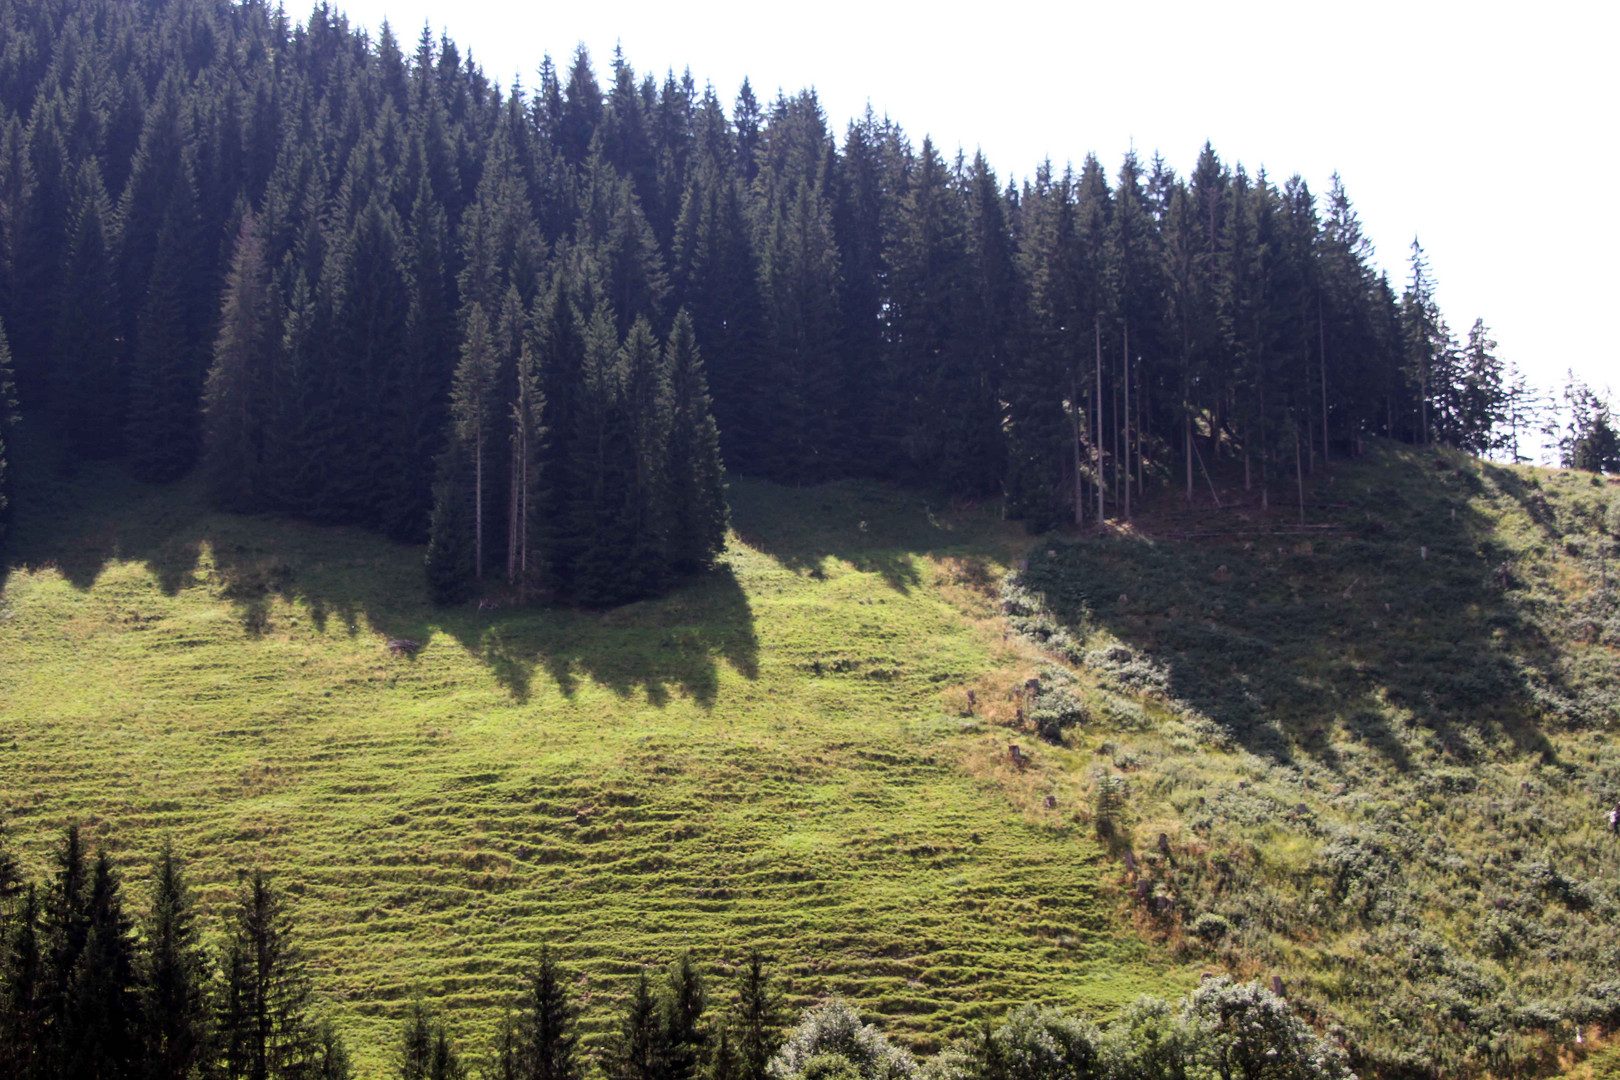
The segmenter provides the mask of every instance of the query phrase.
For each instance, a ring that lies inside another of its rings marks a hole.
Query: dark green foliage
[[[204,427],[203,466],[213,498],[223,506],[240,510],[262,509],[268,498],[268,474],[264,452],[272,400],[270,388],[280,344],[264,247],[252,214],[243,217],[225,293],[218,332],[203,397]]]
[[[434,1020],[423,1005],[419,1002],[413,1004],[405,1021],[399,1057],[400,1061],[397,1073],[399,1080],[465,1080],[468,1073],[455,1049],[444,1022]]]
[[[208,988],[212,973],[210,962],[202,946],[191,893],[179,859],[167,844],[160,856],[153,879],[151,904],[143,929],[144,947],[140,960],[140,1005],[138,1030],[143,1046],[144,1076],[152,1080],[181,1080],[201,1074],[213,1050]]]
[[[124,912],[119,879],[105,850],[99,851],[88,886],[85,945],[72,976],[66,1049],[67,1075],[92,1080],[124,1080],[135,1075],[140,1057],[140,1016],[132,922]]]
[[[657,1080],[666,1075],[666,1057],[668,1036],[658,1001],[646,972],[642,970],[638,975],[608,1053],[604,1068],[608,1080]]]
[[[198,398],[205,368],[195,312],[188,300],[194,291],[194,210],[187,182],[176,187],[155,242],[152,270],[134,324],[134,345],[129,374],[129,395],[125,440],[132,470],[138,478],[151,482],[167,482],[185,473],[196,460],[198,448]]]
[[[763,957],[756,951],[750,952],[738,977],[735,1032],[739,1068],[737,1074],[743,1080],[768,1080],[767,1066],[782,1042],[779,1000]]]
[[[670,431],[666,457],[669,478],[670,523],[669,560],[676,572],[688,572],[706,567],[723,548],[728,522],[719,432],[711,410],[702,355],[697,347],[691,319],[684,308],[678,313],[664,352],[670,391]]]
[[[543,945],[537,962],[523,984],[517,1020],[506,1033],[499,1057],[502,1064],[501,1076],[513,1080],[577,1080],[584,1068],[578,1054],[577,1010],[562,983],[563,973],[549,947]]]
[[[665,1080],[698,1080],[709,1043],[709,1034],[704,1024],[707,996],[703,977],[689,953],[685,952],[669,969],[662,1002],[664,1043],[660,1076]]]
[[[221,1054],[221,1074],[229,1080],[291,1080],[329,1056],[308,1014],[309,995],[308,982],[281,895],[267,881],[263,873],[257,870],[243,883],[225,956],[222,998],[217,1020]]]
[[[63,264],[63,277],[51,350],[52,376],[51,400],[58,414],[73,420],[69,429],[71,446],[79,453],[94,457],[110,456],[120,448],[124,411],[121,321],[114,274],[112,238],[109,234],[110,208],[97,166],[88,161],[79,169],[74,182],[73,206]]]
[[[1466,351],[1450,342],[1420,253],[1404,299],[1371,270],[1372,250],[1337,177],[1320,207],[1299,177],[1278,185],[1204,149],[1186,178],[1127,153],[1113,188],[1099,159],[1002,190],[984,158],[950,160],[869,111],[836,144],[814,92],[783,93],[763,106],[745,81],[730,112],[690,76],[644,77],[617,51],[604,89],[583,46],[562,73],[547,58],[533,94],[499,88],[449,40],[423,35],[408,59],[390,27],[368,36],[325,7],[298,24],[266,6],[67,7],[46,17],[6,0],[3,25],[18,27],[0,85],[0,299],[24,399],[86,456],[125,451],[137,477],[164,482],[201,460],[220,506],[372,527],[406,543],[429,539],[439,521],[434,594],[465,597],[459,551],[471,544],[474,582],[530,597],[608,604],[660,591],[712,559],[723,531],[714,430],[728,470],[805,484],[862,475],[969,497],[1004,494],[1008,513],[1040,529],[1130,510],[1152,487],[1179,482],[1193,502],[1199,470],[1240,455],[1264,503],[1299,451],[1303,471],[1358,448],[1369,434],[1515,453],[1526,394],[1508,391],[1482,325]],[[479,446],[446,457],[456,380],[475,306],[487,317],[493,371]],[[638,323],[658,342],[691,339],[712,401],[665,357],[672,398],[655,405]],[[604,316],[628,359],[588,369],[584,329]],[[632,447],[592,443],[623,425]]]

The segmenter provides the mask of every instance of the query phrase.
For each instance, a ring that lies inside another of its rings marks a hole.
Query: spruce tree
[[[537,963],[525,981],[514,1043],[519,1067],[516,1075],[525,1080],[580,1080],[582,1065],[578,1057],[577,1010],[563,985],[563,974],[548,946],[543,945]]]
[[[767,1067],[781,1042],[780,1006],[762,955],[754,950],[749,955],[739,976],[737,1011],[737,1046],[740,1080],[768,1080]]]
[[[403,506],[407,522],[421,512],[412,505],[423,501],[422,477],[412,471],[421,462],[401,453],[400,432],[414,432],[421,403],[415,386],[402,385],[409,303],[397,217],[381,198],[372,197],[359,214],[337,265],[338,283],[328,387],[342,421],[336,430],[337,444],[329,449],[340,460],[329,475],[318,517],[380,525]]]
[[[623,367],[612,312],[599,307],[584,332],[584,366],[575,418],[575,452],[571,460],[573,496],[570,509],[572,529],[582,541],[567,572],[571,595],[580,602],[597,607],[623,602],[637,594],[638,578],[654,568],[632,568],[637,540],[638,505],[636,488],[637,446],[630,434],[632,418],[627,407]]]
[[[608,1080],[661,1080],[665,1073],[668,1034],[664,1026],[664,1018],[647,974],[644,969],[638,974],[612,1042],[605,1064],[605,1073]]]
[[[139,1024],[145,1080],[182,1080],[205,1075],[212,1064],[212,1030],[208,994],[212,968],[201,942],[192,896],[180,861],[167,841],[159,856],[153,877],[151,905],[143,929],[144,946],[140,960],[140,1009]]]
[[[30,884],[16,909],[4,923],[4,938],[0,940],[0,1032],[0,1066],[5,1075],[24,1080],[49,1080],[51,1061],[45,1052],[50,1002],[48,994],[48,971],[41,926],[42,912],[36,887]]]
[[[57,414],[67,426],[71,446],[76,452],[89,457],[107,457],[119,451],[124,424],[124,398],[121,324],[109,231],[110,207],[95,161],[87,161],[78,171],[74,187],[74,207],[69,230],[52,347],[53,403]]]
[[[305,1074],[327,1055],[307,1014],[309,990],[301,955],[293,939],[291,924],[282,899],[258,870],[242,886],[226,952],[225,983],[217,1021],[221,1048],[221,1071],[226,1080],[292,1080]]]
[[[669,559],[676,572],[689,573],[708,566],[724,546],[728,520],[724,489],[724,470],[720,454],[720,436],[711,410],[702,357],[696,343],[691,319],[684,307],[677,315],[664,351],[670,389],[671,409],[667,458],[670,514]]]
[[[54,1077],[67,1075],[77,1034],[74,1004],[75,977],[89,936],[88,875],[80,830],[75,823],[66,830],[60,847],[53,854],[53,875],[47,886],[41,920],[43,965],[39,991],[43,1009],[43,1028],[39,1051],[44,1075]]]
[[[474,578],[483,581],[486,544],[486,482],[491,471],[491,455],[496,405],[497,356],[489,320],[482,305],[475,303],[468,313],[460,363],[454,377],[451,408],[452,436],[457,446],[452,456],[454,463],[464,463],[471,475],[457,480],[470,484],[473,525]]]
[[[664,1042],[660,1072],[661,1080],[698,1080],[709,1040],[703,1019],[707,1004],[707,997],[703,978],[689,952],[683,952],[682,957],[669,969],[662,1003]]]
[[[69,1012],[72,1037],[65,1049],[66,1076],[81,1080],[131,1080],[139,1060],[139,1005],[132,920],[124,912],[119,878],[105,850],[99,852],[92,870],[87,894],[85,945],[72,974]]]
[[[194,272],[187,226],[188,209],[176,201],[158,234],[149,282],[135,322],[135,341],[129,376],[129,404],[124,440],[132,470],[139,479],[160,484],[178,478],[192,466],[197,456],[197,407],[201,370],[187,307],[188,275]]]
[[[531,588],[541,583],[544,561],[541,546],[543,528],[541,519],[545,503],[545,482],[543,459],[546,431],[543,425],[544,400],[535,348],[526,339],[521,346],[516,375],[517,393],[511,405],[510,520],[510,544],[508,562],[508,584],[517,586],[520,598],[526,599]]]
[[[416,196],[410,223],[408,250],[410,294],[401,363],[386,425],[398,464],[392,472],[392,490],[382,504],[382,525],[396,539],[418,541],[427,534],[432,504],[431,490],[422,480],[433,473],[435,458],[443,448],[448,398],[456,352],[456,331],[452,292],[453,281],[446,264],[450,236],[445,215],[424,176]]]
[[[262,242],[251,210],[243,217],[222,304],[217,337],[203,395],[204,431],[203,465],[212,497],[220,506],[236,510],[260,509],[267,497],[268,477],[264,458],[265,426],[271,403],[270,383],[278,345],[270,281]]]

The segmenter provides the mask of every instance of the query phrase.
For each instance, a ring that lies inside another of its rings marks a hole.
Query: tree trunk
[[[1100,312],[1094,318],[1094,326],[1096,338],[1097,378],[1096,395],[1096,428],[1094,432],[1094,439],[1096,462],[1096,474],[1094,479],[1097,489],[1097,517],[1099,529],[1103,527],[1105,520],[1105,512],[1102,451],[1102,356],[1100,332]]]
[[[1130,369],[1127,322],[1123,329],[1124,362],[1123,369],[1124,422],[1123,445],[1124,455],[1123,470],[1123,507],[1124,517],[1127,522],[1131,520],[1131,488],[1132,484],[1131,465],[1131,439]]]
[[[1325,469],[1328,465],[1330,458],[1329,444],[1327,376],[1325,341],[1325,326],[1320,298],[1319,299],[1319,345],[1321,364],[1321,395],[1323,434],[1322,445]]]
[[[1075,526],[1083,526],[1085,521],[1085,504],[1083,486],[1081,443],[1081,416],[1082,408],[1078,395],[1077,380],[1071,380],[1071,389],[1069,415],[1072,433],[1072,455],[1074,519]]]
[[[1303,488],[1303,467],[1301,451],[1301,443],[1299,427],[1297,420],[1293,424],[1296,447],[1296,473],[1298,492],[1300,525],[1305,524],[1305,510]]]
[[[483,578],[483,515],[484,511],[483,494],[483,458],[484,454],[482,425],[475,435],[475,576],[481,582]]]

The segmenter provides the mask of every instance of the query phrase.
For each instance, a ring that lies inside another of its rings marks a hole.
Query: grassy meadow
[[[0,594],[0,798],[12,845],[35,877],[70,820],[113,849],[138,907],[152,858],[167,838],[188,858],[211,927],[220,932],[240,872],[263,865],[289,895],[317,989],[368,1076],[382,1076],[410,1000],[448,1009],[464,1047],[478,1057],[520,970],[547,940],[576,974],[593,1043],[607,1028],[632,973],[684,950],[723,968],[757,945],[775,962],[792,1005],[840,992],[924,1050],[1013,1004],[1042,999],[1103,1013],[1143,992],[1179,993],[1197,973],[1122,920],[1113,869],[1069,793],[1050,811],[1041,797],[1062,779],[1043,767],[1017,772],[1004,760],[1007,733],[958,707],[963,687],[998,671],[1021,677],[1037,650],[1004,634],[985,591],[1028,542],[990,507],[945,509],[904,491],[850,484],[800,491],[733,481],[735,534],[718,569],[665,598],[608,612],[433,609],[424,600],[420,551],[352,530],[205,512],[193,487],[142,488],[109,469],[88,467],[23,494],[13,565]],[[415,657],[391,656],[385,642],[402,635],[425,645]]]
[[[1367,457],[1319,474],[1308,492],[1304,528],[1293,504],[1261,509],[1230,472],[1221,509],[1159,510],[1109,536],[1043,544],[1002,592],[1009,620],[1053,657],[1031,718],[1062,729],[1066,773],[1089,788],[1141,926],[1184,958],[1202,957],[1242,974],[1281,980],[1320,1024],[1344,1026],[1362,1052],[1363,1072],[1526,1075],[1572,1067],[1620,1018],[1620,839],[1606,823],[1620,792],[1620,486],[1590,474],[1499,466],[1458,455],[1378,444]]]

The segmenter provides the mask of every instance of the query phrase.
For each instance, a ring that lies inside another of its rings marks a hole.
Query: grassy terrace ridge
[[[637,964],[665,962],[690,945],[702,962],[731,963],[756,944],[775,960],[793,1005],[839,991],[925,1049],[1012,1005],[1035,999],[1105,1012],[1143,992],[1180,993],[1197,977],[1122,922],[1103,850],[1072,810],[1025,809],[1042,773],[1014,774],[997,752],[1007,735],[946,710],[955,688],[989,671],[1025,672],[1032,650],[1004,639],[981,591],[1029,542],[991,508],[945,510],[904,491],[850,483],[799,491],[733,480],[735,534],[717,571],[663,599],[608,612],[435,610],[424,601],[420,551],[357,531],[201,511],[195,487],[144,488],[103,466],[23,492],[12,568],[0,594],[0,799],[14,845],[35,877],[68,821],[111,843],[139,910],[151,860],[166,837],[185,855],[216,934],[241,869],[263,864],[287,890],[319,994],[328,1000],[365,1076],[381,1076],[412,997],[450,1008],[463,1046],[480,1055],[517,973],[547,939],[577,974],[593,1041],[604,1032]],[[388,654],[391,635],[425,643],[413,659]]]
[[[1620,841],[1605,820],[1620,798],[1620,487],[1593,474],[1498,465],[1451,453],[1375,443],[1367,457],[1319,473],[1307,492],[1307,526],[1287,501],[1266,511],[1242,491],[1241,467],[1221,471],[1223,509],[1177,510],[1160,501],[1132,527],[1041,544],[1002,590],[1009,621],[1051,655],[1031,717],[1064,730],[1061,773],[1095,806],[1107,791],[1118,880],[1131,888],[1138,921],[1185,958],[1205,957],[1244,975],[1280,976],[1320,1024],[1344,1024],[1363,1053],[1362,1072],[1523,1075],[1574,1067],[1620,1025]]]

